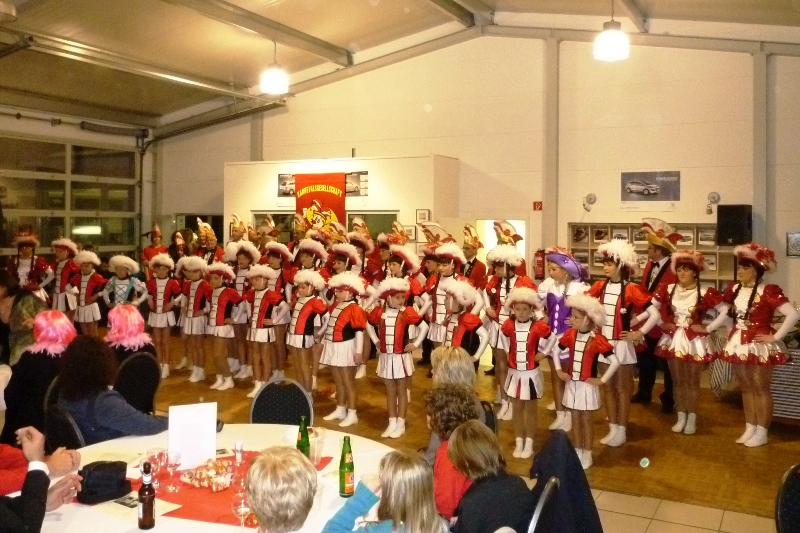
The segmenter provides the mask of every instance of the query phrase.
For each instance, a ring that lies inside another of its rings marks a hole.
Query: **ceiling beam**
[[[59,37],[30,31],[23,29],[0,26],[0,33],[12,34],[20,38],[33,37],[33,42],[29,49],[62,57],[152,78],[206,90],[210,92],[245,99],[268,101],[273,99],[249,94],[244,87],[237,88],[216,80],[207,79],[170,70],[74,41]]]
[[[493,10],[481,0],[453,0],[458,4],[472,13],[475,19],[475,23],[480,26],[493,24],[494,14]]]
[[[352,54],[345,49],[244,9],[223,0],[161,0],[171,4],[183,6],[215,20],[251,31],[283,45],[302,50],[323,58],[329,61],[345,67],[353,64]]]
[[[455,20],[466,27],[471,27],[475,25],[475,17],[471,12],[460,5],[453,0],[428,0],[433,6],[438,8],[441,12]]]
[[[632,22],[640,33],[648,33],[648,25],[647,18],[638,5],[635,0],[614,0],[616,5]]]

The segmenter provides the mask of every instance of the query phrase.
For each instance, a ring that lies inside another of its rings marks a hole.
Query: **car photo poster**
[[[652,171],[648,172],[621,172],[621,202],[638,202],[642,201],[655,202],[673,202],[680,201],[680,171]]]
[[[346,223],[345,200],[345,173],[332,173],[330,174],[298,174],[294,175],[296,186],[296,213],[300,214],[313,226],[329,227],[330,222],[337,222]]]

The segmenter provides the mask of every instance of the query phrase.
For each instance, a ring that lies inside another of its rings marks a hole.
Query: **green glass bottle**
[[[348,498],[354,494],[355,487],[354,478],[354,465],[349,435],[345,436],[343,444],[339,468],[339,493],[341,497]]]
[[[299,426],[297,438],[297,442],[296,446],[308,459],[310,456],[310,442],[309,438],[307,420],[306,416],[301,416]]]

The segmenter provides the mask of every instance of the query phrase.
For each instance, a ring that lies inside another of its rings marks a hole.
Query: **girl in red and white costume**
[[[164,379],[169,376],[170,368],[169,341],[171,328],[176,324],[173,306],[179,304],[182,300],[180,283],[170,275],[175,266],[171,257],[166,252],[150,257],[149,266],[152,272],[152,277],[146,282],[148,304],[150,311],[148,318],[148,325],[152,328],[153,340],[161,367],[161,375]]]
[[[97,300],[100,296],[106,283],[106,279],[94,271],[94,267],[100,265],[100,261],[95,253],[88,251],[82,251],[75,256],[75,262],[80,266],[80,272],[72,276],[68,290],[77,290],[77,307],[74,319],[80,326],[82,335],[97,335],[97,325],[101,316]]]
[[[235,279],[231,286],[236,290],[240,297],[244,298],[245,293],[250,289],[247,274],[253,265],[258,265],[262,255],[250,241],[240,240],[235,243],[228,243],[226,249],[225,262],[229,263],[233,262],[237,264],[233,268]],[[229,358],[229,363],[231,370],[238,369],[238,372],[234,375],[234,379],[245,379],[253,376],[252,358],[248,351],[247,335],[248,329],[247,303],[242,300],[239,311],[234,318],[233,328],[235,337],[233,343],[235,358]]]
[[[78,252],[77,245],[69,239],[63,238],[52,241],[52,245],[55,257],[53,262],[50,267],[54,275],[55,284],[53,288],[51,309],[63,311],[72,321],[76,305],[76,298],[74,293],[68,290],[69,282],[70,278],[79,272],[80,268],[75,262],[73,258]],[[44,285],[49,284],[49,280],[42,284]]]
[[[212,288],[206,334],[213,338],[214,361],[217,374],[216,381],[209,388],[222,391],[234,388],[233,376],[228,362],[226,358],[230,341],[234,338],[233,324],[238,322],[238,314],[242,311],[239,305],[242,299],[236,289],[227,285],[234,282],[235,274],[232,268],[225,263],[215,262],[207,267],[208,282]]]
[[[362,220],[355,217],[352,222],[352,230],[346,234],[347,239],[349,243],[355,246],[362,261],[362,273],[371,285],[376,287],[382,279],[383,271],[383,266],[379,256],[375,257],[375,244]]]
[[[516,274],[516,268],[523,263],[523,258],[513,244],[500,244],[487,254],[487,262],[491,267],[494,273],[489,279],[483,292],[487,321],[486,327],[489,332],[489,342],[494,357],[496,381],[499,393],[501,406],[497,414],[499,420],[511,420],[513,416],[513,408],[509,401],[504,387],[508,370],[508,352],[509,340],[501,333],[501,325],[510,317],[510,310],[506,305],[507,296],[516,288],[528,288],[536,291],[536,285],[528,276]],[[541,307],[541,300],[538,305]]]
[[[599,387],[609,381],[620,366],[618,361],[613,354],[613,347],[603,335],[595,330],[602,329],[606,321],[606,315],[603,306],[596,298],[583,294],[573,294],[566,299],[566,304],[570,311],[572,327],[561,336],[551,352],[558,377],[566,383],[562,404],[572,413],[573,423],[573,440],[577,455],[584,470],[592,467],[593,427],[593,412],[599,409],[600,405]],[[610,362],[608,369],[599,378],[598,364],[601,356]],[[559,356],[566,351],[568,355],[566,362]]]
[[[260,264],[264,265],[276,275],[268,278],[268,290],[280,293],[287,304],[291,300],[293,289],[292,284],[287,281],[287,274],[283,267],[287,262],[291,263],[293,256],[286,245],[274,241],[265,243]],[[284,378],[286,359],[287,354],[286,337],[290,316],[272,316],[273,326],[277,341],[273,346],[270,354],[274,378]]]
[[[677,277],[677,283],[660,284],[653,295],[654,301],[660,307],[662,336],[656,348],[656,354],[667,360],[674,384],[674,398],[678,419],[671,431],[688,435],[696,433],[696,408],[700,387],[700,378],[706,363],[711,363],[716,356],[709,347],[707,328],[703,324],[703,318],[709,310],[717,308],[718,316],[709,326],[713,330],[725,321],[729,306],[722,302],[722,295],[714,287],[701,287],[699,277],[705,266],[705,257],[699,252],[688,250],[672,252],[670,268]]]
[[[430,295],[424,291],[423,286],[428,280],[420,273],[421,266],[419,258],[416,251],[405,245],[394,244],[390,246],[390,256],[387,262],[390,276],[394,278],[401,278],[406,280],[409,284],[409,288],[405,305],[412,306],[417,310],[421,310],[430,299]]]
[[[546,358],[556,340],[546,322],[535,319],[534,310],[542,305],[534,289],[523,287],[512,289],[506,300],[505,305],[510,316],[500,327],[502,333],[508,340],[508,370],[504,389],[512,404],[515,435],[515,448],[512,456],[527,459],[533,456],[533,439],[536,429],[537,408],[535,401],[543,396],[544,385],[539,364],[540,360]]]
[[[762,282],[764,274],[776,270],[775,253],[767,247],[752,243],[735,247],[734,253],[738,260],[737,271],[737,281],[728,286],[722,300],[731,306],[730,313],[733,323],[728,340],[721,357],[732,364],[742,390],[746,423],[745,432],[735,441],[749,447],[758,447],[768,443],[768,430],[772,417],[773,403],[770,387],[773,365],[784,364],[786,360],[786,348],[781,339],[794,327],[800,315],[783,293],[779,286]],[[786,318],[777,332],[770,326],[776,310]]]
[[[374,297],[384,300],[384,305],[375,307],[369,315],[368,334],[378,348],[378,376],[383,379],[387,392],[387,404],[389,423],[381,437],[398,438],[404,434],[408,400],[406,392],[407,384],[415,370],[411,354],[413,350],[419,348],[426,336],[428,327],[417,312],[411,307],[406,306],[406,296],[410,290],[410,284],[406,279],[391,277],[381,282]],[[416,338],[412,341],[413,330],[416,330]]]
[[[291,305],[292,311],[287,334],[286,342],[289,352],[294,358],[298,381],[309,394],[312,389],[312,372],[313,360],[312,348],[315,343],[315,336],[321,335],[324,327],[323,318],[327,315],[328,310],[323,300],[316,295],[325,289],[325,281],[319,272],[311,269],[297,271],[293,279],[295,290]]]
[[[634,345],[641,342],[646,334],[655,326],[659,319],[657,308],[652,305],[651,297],[637,284],[627,282],[629,277],[638,271],[637,255],[632,245],[626,240],[615,239],[598,247],[598,252],[604,256],[603,269],[607,280],[595,282],[587,293],[598,299],[603,306],[606,314],[606,322],[602,329],[603,334],[614,348],[614,354],[621,366],[605,385],[605,399],[610,427],[609,433],[599,442],[609,446],[620,446],[628,440],[626,434],[633,388],[633,370],[637,360]],[[630,331],[634,308],[644,309],[648,316],[646,321],[638,331]],[[605,365],[611,364],[606,357],[601,357],[599,362]]]
[[[29,290],[43,301],[47,301],[47,295],[43,287],[52,279],[53,273],[44,257],[35,255],[35,249],[40,243],[37,235],[31,229],[26,225],[21,227],[14,236],[11,244],[17,248],[18,254],[9,258],[6,267],[18,280],[20,287]]]
[[[468,281],[460,281],[451,278],[443,281],[440,285],[446,293],[453,297],[452,308],[453,316],[448,327],[448,335],[444,346],[454,346],[463,348],[472,358],[477,372],[479,360],[489,342],[489,334],[480,318],[472,312],[476,304],[483,304],[483,295]]]
[[[423,290],[430,296],[430,300],[424,303],[420,313],[424,315],[430,311],[430,323],[428,337],[436,347],[441,346],[446,341],[448,326],[452,312],[449,305],[448,296],[441,286],[442,282],[448,279],[454,279],[460,281],[468,280],[458,272],[466,261],[462,249],[454,242],[446,242],[435,249],[438,265],[437,275],[429,277]],[[483,307],[482,303],[471,311],[478,316]]]
[[[193,367],[188,381],[192,383],[205,381],[205,349],[203,341],[206,330],[207,319],[205,315],[209,313],[212,287],[204,278],[208,265],[203,258],[196,256],[185,256],[178,261],[176,269],[176,276],[183,277],[182,291],[181,330],[186,339],[188,347],[188,354],[192,357]]]
[[[247,338],[253,368],[254,388],[247,396],[253,399],[273,375],[272,354],[277,344],[283,344],[284,339],[276,340],[275,321],[286,323],[290,315],[290,309],[283,296],[279,291],[269,289],[270,281],[275,281],[279,275],[276,271],[265,265],[255,265],[248,270],[247,277],[250,287],[244,295],[244,301],[247,306],[248,327]]]
[[[355,375],[358,366],[362,361],[364,329],[366,328],[366,313],[357,302],[357,298],[365,293],[364,280],[357,275],[348,272],[332,276],[327,285],[334,290],[336,305],[332,306],[326,322],[321,363],[331,367],[336,387],[337,408],[323,419],[328,420],[341,420],[339,427],[347,427],[358,422],[356,410],[357,398]]]

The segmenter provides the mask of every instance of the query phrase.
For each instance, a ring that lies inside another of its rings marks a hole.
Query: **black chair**
[[[284,424],[297,425],[301,416],[306,416],[309,425],[313,425],[313,405],[311,396],[305,391],[299,383],[293,380],[286,379],[282,380],[271,380],[261,390],[254,399],[251,407],[250,422],[261,424]]]
[[[136,409],[151,415],[154,411],[154,398],[160,384],[161,372],[158,362],[154,356],[145,352],[137,352],[126,359],[119,367],[115,381],[114,390],[120,393],[126,401]]]
[[[58,405],[51,405],[47,410],[45,416],[45,426],[44,430],[46,449],[47,453],[51,453],[61,446],[73,450],[83,448],[86,444],[81,432],[72,416],[63,408]]]
[[[548,481],[543,490],[535,508],[527,533],[551,533],[553,530],[557,498],[560,486],[559,479],[553,476]]]
[[[777,496],[775,513],[776,527],[778,533],[787,533],[800,531],[800,464],[796,464],[787,470],[783,478],[782,484]]]
[[[485,416],[485,423],[487,427],[497,434],[497,427],[496,414],[494,410],[493,405],[487,401],[480,401],[481,405],[483,409]]]
[[[60,393],[61,387],[58,376],[56,376],[51,382],[45,394],[43,405],[43,411],[46,413],[49,407],[53,405],[57,404]]]

